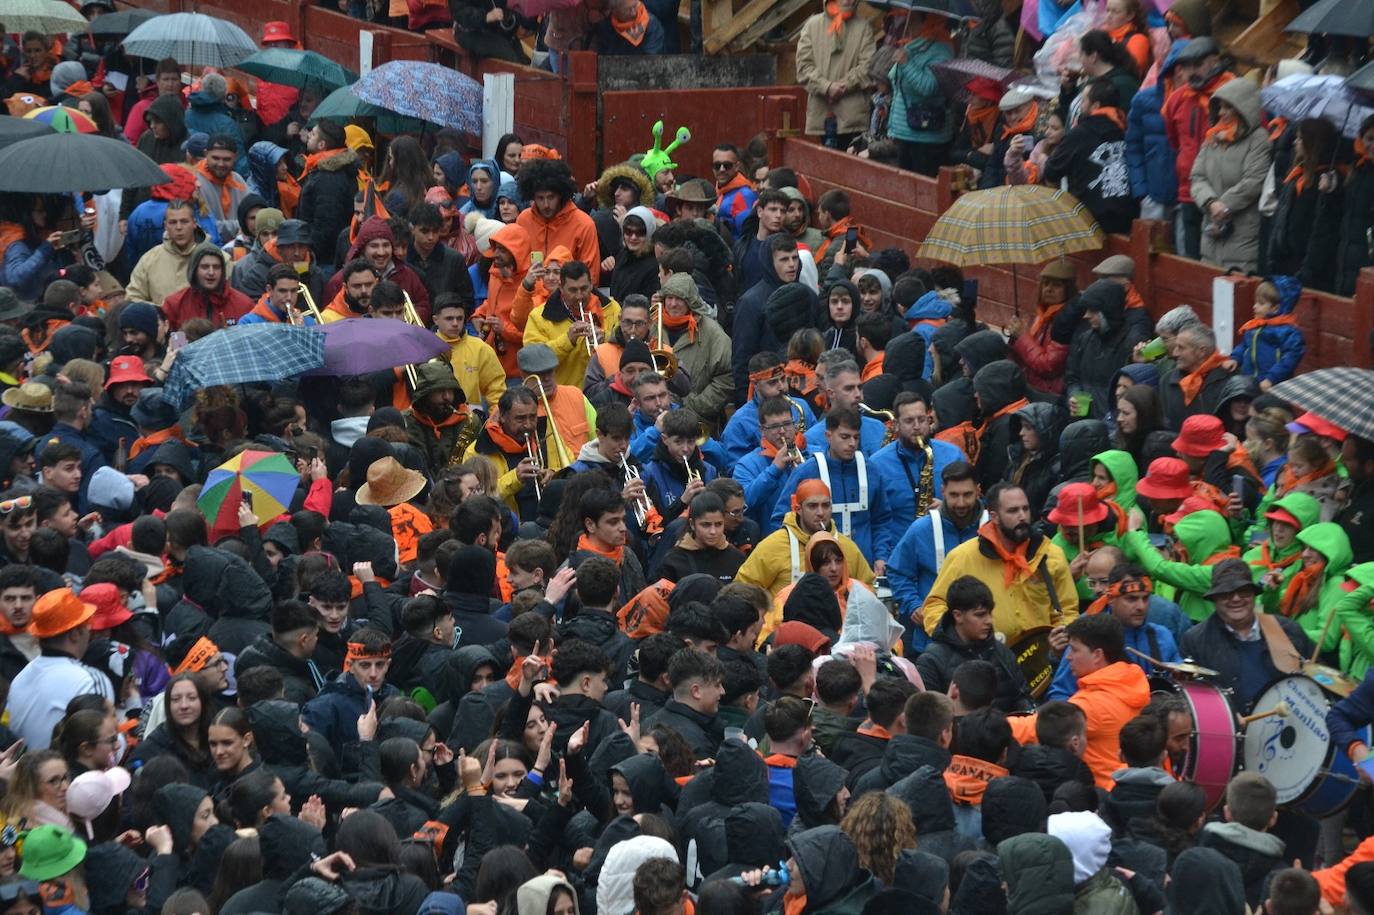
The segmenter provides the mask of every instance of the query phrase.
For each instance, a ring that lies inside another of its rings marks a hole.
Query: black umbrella
[[[101,15],[92,20],[89,27],[90,34],[95,37],[124,37],[140,25],[157,16],[155,12],[139,9],[130,9]]]
[[[1291,32],[1347,36],[1365,39],[1374,34],[1374,0],[1320,0],[1289,23],[1285,30]]]
[[[1346,78],[1345,85],[1347,89],[1362,97],[1374,97],[1374,61],[1362,67]]]
[[[101,192],[115,188],[148,187],[170,181],[169,176],[152,160],[126,142],[93,134],[54,134],[20,141],[0,151],[0,191],[27,193],[63,193],[87,191]]]
[[[55,133],[51,126],[38,120],[12,117],[8,116],[0,116],[0,149],[4,148],[24,140],[51,135]]]

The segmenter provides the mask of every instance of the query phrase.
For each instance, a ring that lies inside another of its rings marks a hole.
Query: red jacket
[[[1212,79],[1203,89],[1197,90],[1185,84],[1173,90],[1165,101],[1161,114],[1165,122],[1166,134],[1170,145],[1176,152],[1175,166],[1178,179],[1178,198],[1181,203],[1194,203],[1191,194],[1191,175],[1192,167],[1211,124],[1209,107],[1212,95],[1220,86],[1234,78],[1232,73],[1224,71]]]
[[[254,302],[242,293],[232,288],[226,281],[221,292],[210,293],[188,286],[166,297],[163,303],[163,310],[167,317],[169,325],[173,330],[179,329],[186,321],[196,317],[207,317],[218,328],[236,321],[253,310]]]
[[[1069,352],[1068,345],[1055,342],[1051,336],[1051,321],[1045,320],[1038,334],[1032,334],[1029,328],[1011,341],[1010,346],[1013,360],[1022,367],[1028,384],[1034,389],[1053,394],[1061,393],[1064,385],[1063,375]]]

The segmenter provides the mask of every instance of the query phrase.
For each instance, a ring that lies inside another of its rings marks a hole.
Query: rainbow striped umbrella
[[[25,114],[24,118],[41,122],[48,125],[57,133],[74,133],[93,134],[98,133],[99,128],[91,118],[75,108],[57,105],[38,108]]]
[[[237,532],[239,528],[237,515],[244,493],[249,494],[253,511],[261,523],[265,524],[288,511],[300,476],[287,457],[281,453],[245,450],[210,472],[197,502],[198,507],[210,522],[212,530]]]

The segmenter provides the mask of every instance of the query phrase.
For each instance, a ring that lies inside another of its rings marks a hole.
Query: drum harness
[[[852,539],[852,515],[857,512],[865,512],[869,510],[868,497],[868,479],[864,454],[857,450],[854,455],[858,484],[858,500],[854,502],[832,503],[832,511],[840,516],[840,532]],[[834,494],[834,488],[831,483],[827,458],[823,453],[815,453],[820,481]]]
[[[943,564],[946,554],[941,514],[939,509],[932,509],[927,516],[931,518],[935,561],[935,568],[937,572]],[[984,508],[979,520],[979,526],[989,521],[989,514]]]

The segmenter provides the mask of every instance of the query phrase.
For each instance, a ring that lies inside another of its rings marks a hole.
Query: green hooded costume
[[[1335,652],[1341,641],[1340,627],[1334,624],[1326,627],[1327,617],[1334,613],[1336,606],[1345,593],[1343,586],[1345,575],[1351,564],[1353,555],[1349,537],[1341,526],[1333,522],[1322,522],[1302,529],[1296,537],[1302,547],[1309,547],[1322,555],[1327,560],[1319,586],[1319,594],[1313,607],[1297,615],[1296,620],[1316,645],[1321,640],[1321,653]]]
[[[1353,591],[1343,594],[1335,604],[1338,627],[1349,635],[1340,643],[1340,668],[1361,681],[1369,669],[1374,666],[1374,614],[1369,603],[1374,599],[1374,562],[1367,562],[1351,567],[1346,574],[1358,587]]]
[[[1213,604],[1203,596],[1211,586],[1212,571],[1211,564],[1233,554],[1229,527],[1225,518],[1215,511],[1201,510],[1185,516],[1174,526],[1174,538],[1186,551],[1189,562],[1167,560],[1150,542],[1147,533],[1139,530],[1127,532],[1121,540],[1121,546],[1128,558],[1140,564],[1155,582],[1167,584],[1176,590],[1174,599],[1186,615],[1195,622],[1202,622],[1213,613]]]
[[[1296,539],[1283,549],[1274,549],[1268,539],[1246,552],[1242,558],[1252,567],[1256,581],[1261,583],[1265,574],[1276,569],[1283,571],[1283,579],[1278,589],[1264,589],[1260,599],[1264,612],[1279,613],[1279,603],[1293,575],[1301,569],[1301,558],[1302,543]],[[1291,492],[1265,510],[1281,509],[1286,511],[1298,521],[1300,530],[1316,524],[1320,521],[1320,505],[1312,496],[1301,492]]]

